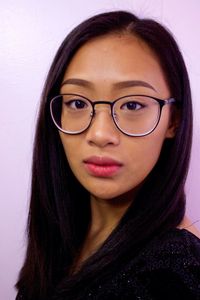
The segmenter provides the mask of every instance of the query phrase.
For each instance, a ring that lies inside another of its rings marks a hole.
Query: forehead
[[[117,82],[124,81],[134,80],[147,82],[149,84],[155,87],[155,90],[159,90],[167,94],[168,90],[163,71],[155,54],[145,42],[135,36],[129,35],[116,34],[114,35],[108,35],[96,38],[86,43],[75,53],[66,70],[63,80],[66,80],[72,78],[76,78],[89,80],[94,86],[100,85],[106,87],[113,85]]]

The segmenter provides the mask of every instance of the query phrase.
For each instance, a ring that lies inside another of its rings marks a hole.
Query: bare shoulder
[[[186,215],[180,224],[179,224],[178,228],[181,229],[188,229],[186,230],[190,232],[199,238],[200,240],[200,230],[194,225],[198,222],[196,221],[191,221]],[[200,224],[200,219],[199,222]]]

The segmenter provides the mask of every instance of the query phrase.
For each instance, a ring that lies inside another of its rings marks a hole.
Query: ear
[[[169,138],[174,138],[176,134],[178,128],[180,124],[181,117],[180,115],[180,111],[177,107],[173,107],[171,111],[170,122],[169,121],[169,126],[166,132],[166,136],[164,137]]]

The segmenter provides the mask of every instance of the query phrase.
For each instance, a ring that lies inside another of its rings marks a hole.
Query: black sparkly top
[[[83,294],[83,300],[124,300],[126,299],[137,300],[200,300],[200,240],[190,232],[184,229],[173,229],[161,236],[154,239],[133,259],[126,265],[116,273],[106,282],[99,280],[98,284]],[[17,300],[27,300],[22,296],[18,295]],[[67,294],[62,300],[68,300]]]

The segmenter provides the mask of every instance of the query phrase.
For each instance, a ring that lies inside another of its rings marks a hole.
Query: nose
[[[95,145],[101,148],[105,147],[109,145],[116,146],[119,144],[120,137],[120,133],[116,126],[115,125],[110,112],[110,108],[108,106],[107,108],[95,109],[95,114],[93,117],[92,123],[87,131],[86,136],[87,142],[91,145]]]

